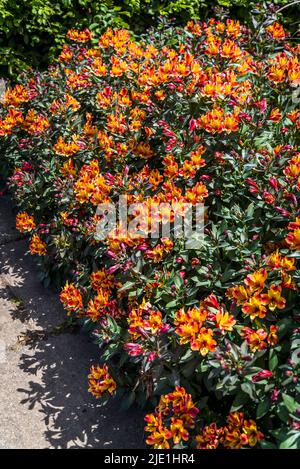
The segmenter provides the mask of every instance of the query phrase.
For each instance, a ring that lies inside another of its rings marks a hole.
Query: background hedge
[[[67,30],[73,27],[89,27],[98,34],[105,30],[109,26],[126,27],[137,33],[145,30],[148,26],[157,24],[161,15],[174,18],[180,25],[191,19],[206,18],[213,13],[222,16],[229,14],[231,18],[238,18],[247,23],[250,10],[256,5],[256,1],[240,0],[124,0],[22,0],[0,0],[0,75],[12,78],[29,67],[45,67],[57,54],[57,50],[61,47]],[[297,16],[300,10],[299,3],[283,10],[281,21],[288,25],[293,35],[297,28]],[[294,2],[291,0],[275,0],[273,4],[260,2],[260,7],[267,13],[275,9]]]

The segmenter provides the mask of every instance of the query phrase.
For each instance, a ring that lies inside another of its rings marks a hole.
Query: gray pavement
[[[87,377],[91,364],[96,363],[99,356],[99,348],[93,344],[88,336],[77,330],[64,329],[58,334],[54,332],[67,320],[56,293],[51,288],[45,289],[37,279],[37,269],[31,256],[26,254],[28,242],[14,230],[15,219],[11,209],[11,203],[8,196],[0,197],[0,386],[0,448],[86,448],[127,449],[144,447],[143,422],[144,412],[137,409],[131,409],[126,412],[120,410],[119,404],[113,401],[105,408],[87,391]]]

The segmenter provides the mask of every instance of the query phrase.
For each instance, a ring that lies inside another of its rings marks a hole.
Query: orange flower
[[[241,449],[242,447],[243,446],[247,444],[247,438],[246,436],[242,434],[240,430],[235,428],[225,427],[224,430],[223,444],[225,448],[236,449]]]
[[[288,78],[291,86],[299,86],[300,80],[300,65],[296,56],[295,58],[291,58],[288,65]]]
[[[273,108],[271,112],[269,117],[268,120],[273,121],[277,123],[281,121],[282,117],[282,114],[278,108]]]
[[[162,261],[164,252],[164,249],[162,245],[157,245],[157,246],[150,250],[150,249],[145,252],[145,256],[147,259],[151,259],[154,261],[152,262],[158,263]]]
[[[278,308],[279,309],[284,309],[285,307],[286,302],[285,298],[281,296],[282,291],[282,287],[279,285],[271,285],[270,289],[268,291],[267,295],[268,299],[267,300],[268,308],[272,311],[273,311]]]
[[[269,332],[267,339],[269,345],[272,346],[276,345],[277,344],[279,339],[277,334],[279,330],[279,327],[271,324]]]
[[[103,91],[99,92],[96,97],[98,106],[102,108],[102,109],[106,109],[109,107],[110,107],[112,100],[112,92],[110,87],[105,87]]]
[[[89,387],[88,391],[93,394],[93,396],[97,398],[101,398],[106,391],[111,395],[115,392],[116,388],[116,382],[111,376],[108,371],[108,367],[106,364],[102,367],[98,366],[92,366],[88,378]]]
[[[285,39],[285,33],[284,28],[278,23],[276,22],[266,28],[266,31],[270,34],[271,34],[274,39],[280,40]]]
[[[236,324],[236,320],[235,320],[233,315],[230,315],[228,312],[224,312],[221,310],[217,312],[216,317],[216,325],[222,332],[226,331],[230,332],[233,330],[233,326]]]
[[[154,154],[154,153],[149,144],[150,143],[144,142],[140,142],[134,147],[133,151],[134,155],[143,159],[147,159],[152,157]]]
[[[227,422],[230,427],[241,428],[243,424],[244,420],[244,414],[245,413],[241,412],[233,411],[235,412],[230,412],[228,416],[227,417]]]
[[[147,423],[146,428],[145,426],[145,431],[151,432],[155,432],[157,430],[161,427],[162,427],[162,418],[161,414],[157,415],[153,414],[149,414],[145,416],[144,419]]]
[[[77,135],[73,135],[71,143],[66,143],[61,135],[60,137],[59,137],[57,142],[54,146],[54,151],[59,154],[66,156],[71,156],[75,154],[79,149],[80,151],[80,147],[77,142],[78,142],[79,137]]]
[[[47,118],[43,116],[38,114],[35,110],[31,109],[30,109],[27,114],[25,119],[22,125],[25,130],[29,133],[35,135],[42,133],[49,128],[50,124]]]
[[[300,116],[300,111],[296,109],[288,113],[286,113],[286,117],[287,117],[294,123],[298,120]]]
[[[19,107],[20,104],[29,101],[29,94],[27,90],[23,85],[19,84],[20,85],[17,85],[13,88],[8,88],[5,93],[4,96],[3,102],[4,106],[10,106]]]
[[[196,336],[199,332],[204,320],[205,320],[207,313],[203,308],[191,308],[186,313],[183,307],[175,315],[174,323],[176,327],[176,333],[181,337],[180,342],[182,344],[190,343],[195,340]]]
[[[225,113],[223,109],[219,107],[217,107],[203,115],[197,120],[198,125],[203,128],[210,133],[217,133],[228,132],[226,133],[234,132],[238,130],[239,119],[237,115],[228,113]]]
[[[107,69],[106,65],[104,65],[101,58],[97,57],[92,63],[91,65],[94,73],[97,76],[103,76],[107,75]],[[103,96],[101,92],[97,95],[97,99],[99,100],[99,104],[100,106],[102,101],[101,98]],[[104,107],[105,109],[106,105],[104,102]]]
[[[119,114],[114,114],[108,115],[107,120],[107,129],[112,133],[118,134],[122,134],[125,133],[127,128],[125,115],[118,113]]]
[[[149,184],[150,184],[154,187],[152,188],[157,188],[162,181],[163,181],[163,177],[158,170],[152,170],[149,176]]]
[[[47,252],[47,246],[45,242],[43,242],[37,234],[34,234],[30,242],[29,249],[30,249],[30,253],[33,255],[35,254],[41,256],[45,256]]]
[[[67,37],[73,41],[82,43],[90,41],[92,38],[92,34],[90,30],[86,28],[85,29],[81,31],[74,29],[70,29],[67,33]]]
[[[159,403],[155,410],[155,413],[146,415],[145,420],[147,423],[145,430],[152,434],[146,440],[147,444],[152,445],[157,449],[170,448],[170,444],[169,440],[173,439],[174,444],[178,444],[182,441],[188,441],[189,435],[187,428],[195,428],[195,419],[199,411],[195,406],[190,395],[186,391],[183,387],[176,386],[174,392],[161,396]],[[169,420],[170,428],[167,428],[167,419]]]
[[[71,108],[73,111],[77,111],[81,106],[78,100],[73,97],[73,96],[69,94],[65,94],[64,99],[65,97],[65,103],[67,108]]]
[[[265,349],[267,345],[265,341],[268,335],[266,331],[263,329],[254,330],[248,327],[243,327],[240,332],[243,339],[244,340],[246,340],[250,347],[250,351],[254,352]]]
[[[27,212],[21,212],[23,213],[19,213],[16,217],[16,229],[22,233],[29,232],[33,231],[36,227],[34,220],[34,218],[26,213]]]
[[[242,448],[244,446],[248,445],[252,447],[256,445],[257,442],[263,439],[264,435],[257,430],[257,426],[255,421],[251,420],[244,420],[244,412],[231,412],[227,419],[228,425],[224,427],[223,431],[222,442],[225,448],[238,449]]]
[[[59,56],[59,58],[58,58],[60,62],[69,62],[71,61],[73,57],[73,53],[71,50],[70,46],[66,44],[64,44],[62,50],[62,51]]]
[[[233,40],[227,39],[223,44],[223,45],[220,52],[221,57],[228,58],[235,60],[238,58],[242,55],[242,51],[241,50]]]
[[[107,273],[106,269],[102,269],[92,273],[90,276],[91,284],[92,284],[92,288],[97,291],[103,289],[109,289],[113,286],[114,282],[114,277],[111,275]]]
[[[80,291],[76,288],[74,284],[69,284],[68,281],[60,294],[60,299],[64,307],[67,311],[68,313],[81,311],[83,307],[82,295],[81,295]]]
[[[204,327],[200,328],[200,332],[196,337],[191,344],[191,349],[194,350],[199,351],[202,356],[206,355],[210,352],[214,352],[216,349],[217,342],[213,339],[213,331]]]
[[[282,288],[296,289],[296,287],[295,283],[292,278],[291,275],[287,274],[287,272],[283,271],[281,273],[282,280],[281,283]]]
[[[252,274],[247,275],[247,276],[244,281],[250,292],[260,291],[264,288],[265,282],[267,278],[267,273],[266,269],[261,269],[257,271],[256,271]]]
[[[65,73],[67,77],[66,83],[68,87],[75,88],[83,88],[89,86],[91,82],[88,77],[87,75],[88,74],[83,71],[80,73],[75,73],[73,70],[69,69],[65,69]]]
[[[162,321],[162,313],[159,311],[153,310],[151,304],[144,300],[142,304],[139,308],[131,310],[129,314],[128,320],[129,328],[129,332],[135,339],[139,338],[143,338],[145,333],[152,335],[160,334],[169,331],[170,326]]]
[[[237,305],[241,305],[245,303],[248,299],[249,297],[249,293],[247,289],[242,285],[238,285],[240,286],[235,286],[227,289],[226,296],[231,299],[234,299],[237,303]]]
[[[251,420],[245,420],[243,424],[243,428],[242,429],[245,436],[246,434],[247,440],[247,444],[251,447],[255,446],[256,445],[258,441],[262,440],[265,436],[261,432],[257,430],[257,426],[255,421]]]
[[[204,52],[206,55],[215,56],[219,54],[221,45],[221,41],[217,38],[214,36],[208,36],[206,43],[205,43],[207,47],[206,48],[204,51]]]
[[[219,445],[220,441],[220,437],[222,434],[223,429],[221,428],[217,428],[217,427],[216,423],[213,423],[208,426],[205,426],[195,438],[196,444],[196,448],[199,449],[216,449]]]
[[[95,322],[102,316],[105,314],[105,309],[108,305],[109,301],[109,291],[103,290],[101,287],[97,292],[97,296],[89,301],[88,308],[86,312],[86,315],[91,318],[92,321]]]
[[[170,429],[172,434],[173,441],[175,445],[180,444],[181,440],[186,441],[188,441],[189,437],[189,432],[184,428],[183,421],[180,419],[176,418],[172,418],[171,421],[171,425]]]
[[[241,34],[241,29],[240,22],[235,20],[227,19],[226,22],[226,32],[227,36],[235,38],[238,38]]]
[[[188,415],[193,421],[199,412],[199,411],[195,406],[192,400],[191,394],[188,394],[184,387],[176,386],[174,391],[164,396],[165,400],[171,403],[173,412],[179,416],[186,424],[186,419],[189,423],[190,428],[194,428],[194,422],[189,422]]]
[[[298,228],[296,229],[290,233],[289,233],[285,239],[285,240],[289,246],[289,248],[296,251],[300,250],[300,228]]]
[[[4,120],[0,119],[0,136],[4,136],[9,135],[11,134],[15,126],[22,124],[24,119],[21,112],[16,110],[13,108],[9,108],[6,116]]]
[[[168,441],[172,438],[172,432],[166,428],[165,427],[161,427],[156,431],[155,431],[146,439],[146,443],[154,447],[154,449],[169,449],[170,445]]]
[[[281,267],[282,257],[279,252],[278,250],[277,250],[268,257],[267,261],[267,265],[273,269],[277,269]]]
[[[60,168],[60,172],[63,176],[67,177],[70,176],[74,176],[76,175],[76,171],[73,160],[71,159],[68,160],[68,161],[64,163],[62,167]]]
[[[164,247],[164,250],[168,252],[172,251],[174,246],[174,244],[172,240],[168,238],[161,238],[161,241]]]
[[[188,189],[186,192],[185,198],[188,203],[190,203],[194,204],[202,202],[204,198],[208,197],[208,191],[206,187],[202,182],[198,182],[192,189]]]
[[[243,313],[249,315],[252,320],[256,318],[256,317],[263,318],[266,316],[267,309],[266,308],[263,303],[263,299],[258,295],[256,295],[252,297],[246,302],[245,302],[242,308]]]
[[[65,112],[69,109],[76,111],[81,107],[80,103],[71,95],[70,94],[66,94],[65,93],[64,98],[65,103],[62,102],[62,100],[54,100],[51,105],[49,109],[50,112],[55,115],[60,113]]]
[[[268,79],[276,84],[284,82],[286,77],[286,73],[284,69],[280,68],[277,66],[271,66],[268,72]]]

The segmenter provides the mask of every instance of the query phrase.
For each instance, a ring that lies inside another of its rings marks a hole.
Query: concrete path
[[[96,363],[99,356],[99,350],[90,340],[88,336],[77,331],[64,330],[57,335],[56,328],[64,323],[66,316],[60,304],[57,293],[48,289],[44,289],[37,279],[37,270],[31,256],[26,254],[28,242],[20,237],[14,228],[15,220],[8,197],[0,197],[0,393],[0,448],[102,448],[111,449],[144,448],[143,421],[144,413],[136,409],[125,412],[120,411],[118,403],[112,402],[109,406],[102,408],[97,400],[87,392],[87,375],[92,363]]]

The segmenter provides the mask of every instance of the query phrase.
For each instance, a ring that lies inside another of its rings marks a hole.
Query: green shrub
[[[58,285],[67,281],[59,296],[72,322],[77,321],[91,331],[100,348],[99,365],[91,367],[88,390],[104,404],[112,393],[125,409],[135,402],[151,412],[146,417],[147,443],[158,449],[173,447],[211,448],[226,447],[300,448],[299,350],[300,232],[300,156],[298,143],[300,112],[297,108],[296,87],[300,80],[298,49],[291,46],[280,23],[256,25],[253,33],[238,22],[210,20],[205,23],[189,22],[186,28],[174,27],[151,31],[137,41],[125,30],[108,30],[95,45],[90,42],[91,32],[71,30],[68,34],[74,45],[66,44],[56,63],[45,72],[30,73],[15,87],[6,89],[0,108],[1,160],[10,168],[10,186],[19,208],[15,223],[19,231],[30,235],[29,251],[40,258],[41,279],[46,287],[52,279]],[[180,216],[186,203],[196,207],[205,200],[205,209],[203,241],[174,228],[168,207]],[[118,218],[117,230],[101,235],[101,212],[120,212],[119,200],[125,196],[131,216]],[[166,227],[159,239],[149,234],[149,219]]]

